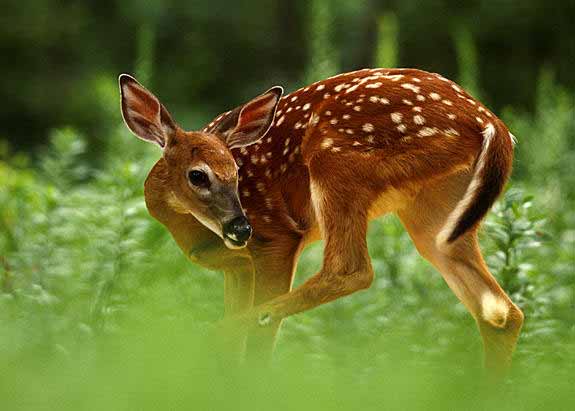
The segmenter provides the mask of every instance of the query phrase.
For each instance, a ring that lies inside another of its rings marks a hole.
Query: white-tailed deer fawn
[[[187,132],[178,127],[156,97],[127,75],[120,76],[123,116],[130,130],[140,138],[157,143],[164,152],[145,182],[145,198],[150,214],[167,227],[182,250],[194,262],[225,272],[225,308],[227,318],[249,334],[247,348],[271,351],[275,334],[283,318],[369,287],[374,275],[366,245],[366,233],[369,220],[390,212],[397,213],[421,255],[439,270],[449,286],[475,318],[484,341],[486,365],[493,370],[504,370],[509,364],[523,321],[523,313],[515,306],[488,271],[477,242],[478,225],[501,192],[511,171],[514,139],[501,120],[454,83],[441,76],[413,69],[367,69],[339,75],[313,84],[282,97],[282,88],[275,87],[245,104],[218,116],[201,131]],[[297,289],[291,290],[296,262],[304,246],[320,238],[326,242],[322,269]]]

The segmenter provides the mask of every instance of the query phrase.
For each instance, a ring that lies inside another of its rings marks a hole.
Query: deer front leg
[[[254,296],[254,273],[251,265],[246,265],[224,271],[224,319],[239,315],[247,311],[253,306]],[[234,362],[241,361],[246,351],[247,334],[247,330],[238,330],[238,332],[223,341],[224,346],[222,351],[229,354]]]
[[[307,310],[370,286],[373,278],[373,271],[367,249],[366,237],[367,227],[367,212],[369,203],[356,196],[353,204],[348,204],[348,197],[334,190],[332,195],[319,195],[319,190],[312,190],[312,197],[321,231],[325,242],[324,259],[322,269],[298,288],[263,304],[258,305],[245,314],[233,318],[228,324],[231,326],[251,329],[259,327],[266,327],[290,315]]]
[[[287,293],[291,290],[293,278],[297,262],[301,249],[301,239],[297,236],[288,235],[284,238],[275,239],[272,247],[268,244],[258,247],[254,247],[253,256],[254,254],[255,282],[254,305],[259,305],[270,301],[279,296]],[[281,319],[272,321],[265,327],[258,327],[251,330],[248,337],[246,360],[265,363],[270,360],[275,347],[276,337],[281,325]]]
[[[243,269],[229,270],[224,272],[224,313],[225,317],[233,316],[248,310],[253,306],[254,296],[254,274],[251,267],[244,267]]]

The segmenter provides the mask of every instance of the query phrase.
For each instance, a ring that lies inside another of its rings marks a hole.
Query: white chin
[[[230,249],[235,250],[244,248],[247,244],[248,243],[244,243],[240,245],[231,241],[230,239],[224,238],[224,242],[226,246]]]

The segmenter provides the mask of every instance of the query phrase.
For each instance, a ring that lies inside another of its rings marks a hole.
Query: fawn
[[[485,366],[499,373],[508,367],[524,318],[490,273],[478,248],[477,227],[502,190],[511,171],[514,140],[501,120],[456,84],[439,75],[413,69],[364,69],[320,81],[282,97],[283,89],[276,86],[243,105],[218,116],[200,131],[182,131],[159,100],[129,75],[120,75],[121,105],[124,121],[136,136],[159,145],[164,152],[145,181],[145,200],[150,214],[168,228],[181,250],[194,262],[225,273],[225,322],[241,330],[237,341],[242,350],[271,353],[281,319],[369,287],[374,275],[365,240],[369,220],[391,212],[398,215],[420,254],[435,267],[475,319],[484,342]],[[322,238],[325,244],[323,268],[294,291],[292,281],[298,258],[304,246]]]

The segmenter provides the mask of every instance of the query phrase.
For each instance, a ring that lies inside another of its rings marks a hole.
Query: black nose
[[[252,233],[252,228],[248,221],[246,217],[241,216],[235,218],[224,225],[223,230],[223,234],[227,237],[236,242],[241,243],[245,243],[250,237]]]

